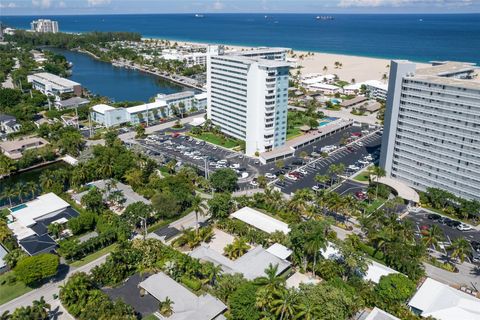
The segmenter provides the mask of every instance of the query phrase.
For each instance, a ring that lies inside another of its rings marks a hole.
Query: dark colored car
[[[457,228],[461,223],[461,222],[449,219],[450,220],[446,222],[446,225],[453,228]]]
[[[476,250],[478,252],[480,252],[480,242],[473,240],[471,241],[471,245],[475,251]]]
[[[440,217],[442,218],[438,219],[438,222],[445,225],[450,221],[452,221],[451,219],[444,217]]]
[[[286,171],[282,170],[279,170],[274,173],[277,177],[281,175],[285,175]]]
[[[436,214],[428,214],[427,218],[430,220],[438,220],[442,217],[440,215]]]
[[[305,164],[305,161],[301,159],[296,159],[292,161],[292,165],[295,165],[300,166]]]

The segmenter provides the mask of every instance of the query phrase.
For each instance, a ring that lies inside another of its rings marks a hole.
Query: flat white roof
[[[368,267],[368,269],[364,277],[365,280],[369,280],[375,283],[379,283],[381,277],[384,276],[391,274],[399,273],[399,272],[393,269],[379,263],[375,261],[371,260],[371,264]]]
[[[140,112],[144,112],[148,110],[146,109],[151,110],[156,109],[161,107],[165,107],[167,106],[165,102],[163,101],[155,101],[155,102],[144,104],[132,107],[126,108],[126,111],[131,114]]]
[[[362,83],[363,84],[371,86],[387,91],[388,89],[388,84],[386,84],[378,80],[368,80]]]
[[[93,105],[92,110],[98,113],[104,114],[106,111],[110,110],[115,109],[114,107],[104,104],[98,104],[94,106]]]
[[[206,121],[203,117],[196,117],[198,118],[194,118],[190,123],[191,126],[199,126],[203,125]]]
[[[290,229],[287,224],[283,222],[251,208],[249,207],[244,207],[237,211],[232,214],[231,216],[259,229],[268,233],[272,233],[276,231],[280,231],[286,234],[290,233]]]
[[[70,207],[69,203],[64,200],[53,193],[47,193],[36,198],[36,199],[26,203],[10,208],[11,214],[14,218],[24,226],[28,227],[35,224],[35,220],[41,217],[64,209]]]
[[[309,85],[309,86],[313,88],[323,89],[336,90],[340,90],[341,88],[337,86],[329,84],[323,83],[316,83]]]
[[[460,319],[465,320],[476,320],[480,319],[480,300],[468,294],[453,288],[428,277],[413,297],[408,304],[411,307],[419,310],[422,317],[432,317],[439,320],[456,320]]]
[[[276,256],[281,259],[286,259],[292,254],[292,250],[278,243],[274,243],[273,245],[269,247],[266,251]]]
[[[368,316],[363,320],[400,320],[400,319],[376,307],[368,314]]]
[[[37,73],[29,76],[37,81],[42,82],[47,82],[53,85],[55,85],[63,87],[71,87],[75,86],[80,85],[80,83],[72,81],[68,79],[49,73],[44,72],[42,73]]]
[[[207,93],[199,93],[201,94],[196,94],[195,97],[195,99],[200,100],[208,99],[206,98],[208,97]]]

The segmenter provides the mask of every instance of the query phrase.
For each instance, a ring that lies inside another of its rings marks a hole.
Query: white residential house
[[[17,123],[16,117],[10,115],[4,114],[0,114],[0,133],[4,132],[2,133],[8,134],[18,132],[21,128],[21,124]]]
[[[428,277],[409,302],[408,305],[413,312],[423,317],[431,317],[440,320],[476,320],[480,319],[480,300],[472,295],[466,293],[439,282]]]

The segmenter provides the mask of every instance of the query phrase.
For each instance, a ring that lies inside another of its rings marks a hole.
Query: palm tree
[[[16,193],[16,191],[12,186],[8,186],[8,185],[4,187],[3,192],[4,196],[8,198],[9,202],[9,206],[12,207],[12,197],[15,197]]]
[[[205,215],[205,212],[207,209],[206,205],[203,203],[203,199],[198,195],[195,195],[193,199],[192,200],[191,208],[195,213],[196,222],[196,226],[195,228],[198,235],[199,221],[199,214],[204,215]]]
[[[240,238],[236,238],[233,243],[229,244],[224,248],[224,252],[227,257],[233,260],[237,259],[245,253],[250,249],[250,247],[245,240],[246,239]]]
[[[275,314],[281,320],[292,319],[296,316],[297,310],[297,300],[298,294],[295,289],[283,289],[279,290],[275,293],[275,297],[271,304],[272,308],[271,312]]]
[[[439,240],[440,242],[443,238],[443,232],[441,228],[439,228],[437,224],[433,224],[428,230],[427,233],[423,236],[422,240],[427,247],[431,247],[432,245],[436,250]]]
[[[315,179],[315,183],[316,182],[319,184],[321,184],[325,186],[326,182],[330,179],[329,178],[327,175],[323,175],[317,174],[314,179]]]
[[[164,301],[161,301],[159,305],[159,311],[163,316],[167,317],[171,316],[173,312],[173,308],[172,307],[174,303],[171,299],[167,296]]]
[[[25,184],[24,184],[20,182],[16,183],[14,187],[16,191],[18,198],[19,196],[20,202],[23,202],[23,197],[25,194]]]
[[[278,273],[278,264],[273,265],[269,263],[269,266],[264,270],[265,274],[265,276],[260,277],[255,280],[255,283],[260,286],[264,287],[271,293],[272,293],[276,290],[280,289],[284,285],[286,280],[283,276],[279,276]]]
[[[386,175],[386,171],[382,168],[378,166],[374,165],[368,169],[369,176],[375,176],[376,186],[376,192],[375,197],[377,200],[378,196],[378,182],[381,177],[385,177]]]
[[[28,190],[30,192],[32,200],[35,196],[35,194],[37,190],[37,184],[33,181],[28,181],[25,185],[26,190]]]
[[[54,179],[52,174],[47,172],[43,172],[45,173],[40,176],[40,184],[43,191],[46,191],[51,190],[51,189],[55,183]]]
[[[294,319],[312,320],[316,319],[316,316],[317,312],[321,306],[316,305],[309,299],[305,299],[297,305],[297,313]]]
[[[320,250],[321,249],[326,249],[327,244],[323,234],[315,233],[310,238],[306,240],[305,247],[306,252],[311,256],[313,255],[313,267],[312,269],[313,275],[315,278],[315,270],[317,261],[317,257]]]
[[[6,156],[0,154],[0,176],[6,175],[5,176],[11,175],[9,174],[16,169],[15,163],[11,159]]]
[[[454,251],[451,253],[451,257],[455,259],[457,259],[457,258],[463,263],[466,257],[471,253],[472,249],[472,248],[469,242],[463,237],[462,238],[458,238],[453,241],[449,248],[449,249]]]

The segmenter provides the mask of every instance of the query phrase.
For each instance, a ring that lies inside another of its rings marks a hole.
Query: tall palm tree
[[[374,165],[368,169],[369,177],[374,176],[375,176],[376,186],[376,192],[375,197],[377,200],[378,196],[378,182],[381,177],[385,177],[386,175],[386,171],[382,168],[376,165]]]
[[[260,277],[255,280],[255,283],[258,285],[266,288],[268,292],[272,293],[276,290],[282,288],[286,281],[284,277],[278,275],[278,264],[273,265],[269,263],[269,266],[264,270],[265,274],[265,276]]]
[[[471,253],[472,249],[472,248],[469,242],[463,237],[462,238],[458,238],[454,240],[449,248],[451,250],[453,250],[451,254],[451,258],[457,259],[457,258],[463,263],[466,257]]]
[[[435,224],[430,227],[426,233],[422,238],[422,240],[427,247],[431,247],[432,245],[436,250],[439,240],[440,242],[443,238],[443,231],[439,228],[437,224]]]
[[[322,307],[315,304],[309,299],[304,299],[304,301],[300,302],[297,307],[297,311],[296,315],[294,319],[312,320],[316,319],[316,317],[317,311]]]
[[[271,303],[272,308],[271,312],[275,314],[281,320],[293,319],[296,315],[298,306],[297,305],[298,292],[294,289],[281,289],[276,292],[274,300]]]
[[[14,187],[15,187],[17,194],[20,200],[20,202],[23,202],[23,197],[25,194],[25,184],[19,182],[17,183],[16,183]]]
[[[195,212],[196,224],[196,231],[198,235],[199,221],[199,214],[204,215],[207,209],[206,205],[204,204],[203,200],[199,195],[195,195],[192,201],[191,207],[194,212]]]
[[[32,200],[35,196],[35,194],[37,190],[38,185],[33,181],[28,181],[25,185],[26,190],[30,192]]]
[[[224,252],[227,256],[229,258],[234,260],[238,258],[248,251],[250,247],[245,240],[246,239],[240,238],[238,238],[234,240],[234,242],[228,245],[224,248]]]
[[[3,192],[4,196],[8,198],[9,202],[9,206],[12,207],[12,197],[15,197],[16,193],[16,190],[11,186],[7,186],[9,185],[5,186],[2,192]]]
[[[329,180],[329,176],[327,175],[323,175],[317,174],[314,179],[315,179],[315,183],[316,182],[319,184],[325,185],[328,180]]]

